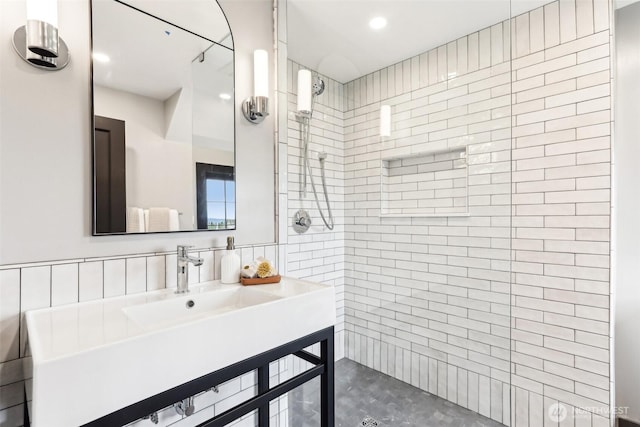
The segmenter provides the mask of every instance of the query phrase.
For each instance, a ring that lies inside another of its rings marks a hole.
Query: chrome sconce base
[[[269,114],[268,108],[269,106],[269,98],[264,96],[253,96],[248,98],[243,102],[242,107],[242,111],[245,118],[249,121],[254,124],[258,124],[262,122]]]
[[[49,71],[55,71],[63,69],[68,65],[70,58],[69,52],[66,44],[63,39],[58,37],[57,29],[49,24],[39,21],[27,21],[28,31],[26,26],[21,26],[14,32],[13,39],[13,47],[21,58],[35,67]]]

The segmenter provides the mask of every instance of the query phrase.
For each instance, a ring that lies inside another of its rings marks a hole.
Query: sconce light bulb
[[[268,53],[264,50],[256,50],[254,53],[254,95],[246,99],[242,105],[242,110],[243,114],[247,120],[254,124],[261,123],[269,114],[269,66]]]
[[[269,85],[268,82],[269,78],[268,67],[268,53],[264,50],[256,50],[254,53],[254,96],[259,97],[268,97],[268,89]]]
[[[58,23],[57,0],[26,0],[27,20],[41,21],[52,25],[57,28],[58,27]]]

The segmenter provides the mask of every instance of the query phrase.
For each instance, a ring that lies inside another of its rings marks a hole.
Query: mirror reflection
[[[234,53],[230,29],[222,11],[216,1],[142,1],[92,0],[94,144],[94,235],[108,234],[235,229]]]

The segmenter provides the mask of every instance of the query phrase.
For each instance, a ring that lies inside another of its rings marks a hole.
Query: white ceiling
[[[620,9],[621,8],[637,2],[640,0],[614,0],[616,9]]]
[[[228,47],[233,48],[233,44],[229,34],[230,33],[228,23],[218,4],[215,0],[118,0],[127,4],[193,32],[212,41],[223,44]],[[104,0],[92,0],[95,1],[106,1]]]
[[[325,0],[288,0],[287,12],[288,32],[288,54],[290,59],[343,83],[365,75],[487,27],[548,3],[548,0]],[[378,31],[370,30],[368,21],[375,16],[384,16],[388,21],[387,27]]]
[[[189,17],[206,16],[213,22],[224,23],[222,28],[211,25],[206,31],[206,39],[177,28],[113,0],[94,0],[92,4],[92,15],[93,51],[108,55],[111,60],[107,63],[93,62],[94,82],[100,85],[161,100],[165,100],[191,81],[191,69],[193,60],[206,51],[207,60],[219,55],[228,64],[232,63],[233,57],[232,51],[223,47],[213,45],[208,39],[226,39],[229,32],[229,27],[217,3],[209,0],[205,4],[201,1],[153,1],[153,11],[149,8],[151,0],[127,0],[133,5],[159,16],[170,13],[169,5],[181,5],[180,12],[174,14],[174,18],[191,31],[196,32],[199,20],[194,18],[194,26],[189,26],[186,21]],[[229,79],[225,79],[224,91],[228,92]],[[224,83],[216,79],[211,79],[210,84]],[[195,10],[185,6],[194,6]]]
[[[233,151],[234,101],[220,99],[221,92],[233,96],[234,71],[232,43],[228,24],[216,0],[127,0],[125,5],[123,1],[105,0],[92,0],[92,21],[93,51],[107,55],[111,60],[106,63],[93,60],[93,78],[96,85],[155,99],[163,102],[173,99],[164,104],[175,107],[169,119],[167,116],[167,139],[189,141],[197,139],[200,144],[227,151]],[[211,40],[223,42],[227,47],[216,45]],[[159,17],[176,24],[172,25],[154,17]],[[149,15],[133,8],[129,4],[154,16]],[[200,56],[204,51],[204,61],[200,62]]]

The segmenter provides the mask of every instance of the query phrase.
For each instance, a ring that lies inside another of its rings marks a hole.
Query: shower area
[[[606,427],[613,405],[611,365],[610,284],[612,73],[612,5],[606,0],[511,1],[349,1],[281,0],[277,2],[278,67],[279,237],[285,249],[280,253],[287,275],[334,285],[338,310],[336,333],[336,426],[506,425],[520,427]],[[312,382],[289,395],[287,426],[320,426],[315,408],[318,384]],[[290,362],[292,371],[305,369],[304,362]]]

